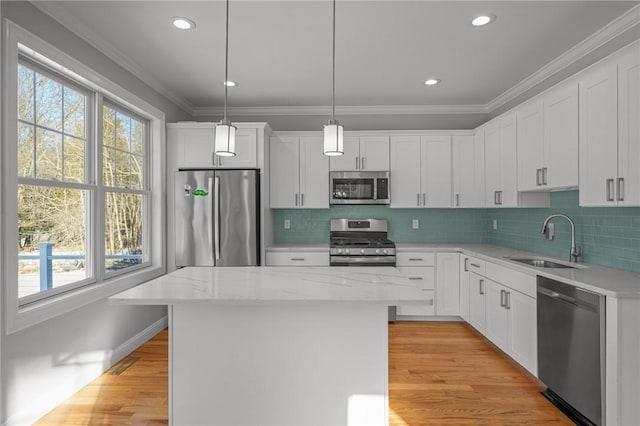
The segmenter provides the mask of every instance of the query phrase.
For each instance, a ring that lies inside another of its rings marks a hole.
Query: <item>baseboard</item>
[[[105,371],[128,355],[149,340],[159,332],[168,326],[168,317],[164,316],[117,347],[112,351],[109,364],[105,369]]]
[[[464,321],[458,316],[428,316],[402,315],[398,315],[396,319],[399,321],[417,321],[438,322],[436,321],[448,322],[452,321],[455,322],[459,322]]]
[[[1,426],[24,426],[32,424],[62,403],[72,395],[87,384],[94,380],[122,359],[135,350],[169,325],[167,315],[161,318],[120,345],[105,354],[105,359],[99,372],[91,377],[82,377],[77,384],[77,389],[70,394],[67,388],[63,390],[59,389],[49,388],[45,395],[36,396],[30,407],[20,412],[15,414],[3,422]]]

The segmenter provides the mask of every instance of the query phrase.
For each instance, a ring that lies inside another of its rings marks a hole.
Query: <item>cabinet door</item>
[[[578,83],[573,84],[555,89],[544,98],[544,152],[545,158],[544,162],[543,179],[546,188],[551,189],[573,187],[577,187],[579,183],[578,176],[579,143],[578,138],[579,123],[578,118]]]
[[[514,290],[508,290],[507,303],[507,308],[510,318],[509,342],[510,349],[509,354],[520,364],[533,374],[537,376],[537,308],[535,299]]]
[[[525,191],[540,189],[543,183],[542,177],[543,161],[543,106],[542,101],[536,101],[521,108],[517,112],[517,162],[518,190]]]
[[[436,315],[459,315],[460,309],[460,255],[457,253],[438,253],[436,256]]]
[[[469,277],[469,323],[479,331],[484,334],[486,329],[486,306],[485,302],[486,284],[486,279],[483,277],[474,273],[470,273]]]
[[[509,114],[500,119],[500,166],[501,170],[500,179],[500,197],[501,207],[518,207],[517,177],[517,123],[515,114]]]
[[[451,207],[452,203],[452,170],[451,147],[451,136],[423,136],[421,139],[421,152],[422,162],[421,166],[422,192],[422,202],[423,206],[432,207]]]
[[[640,205],[640,79],[640,47],[634,47],[631,52],[621,59],[618,65],[618,115],[619,122],[618,161],[618,179],[623,179],[617,181],[617,196],[619,205]]]
[[[230,168],[253,168],[257,167],[257,129],[237,129],[236,136],[236,155],[232,157],[217,157],[216,161],[219,167]]]
[[[330,159],[330,171],[354,171],[359,170],[360,164],[359,141],[359,137],[348,137],[344,136],[344,154],[340,156],[332,156]]]
[[[509,313],[505,306],[507,295],[507,289],[501,285],[491,280],[487,280],[486,291],[486,337],[488,338],[501,349],[508,354],[508,340],[509,330],[508,321]]]
[[[329,159],[323,153],[323,141],[321,137],[300,137],[300,183],[299,206],[302,208],[329,208]]]
[[[473,136],[453,136],[452,140],[453,198],[453,207],[475,207],[477,203],[476,184],[476,153],[474,140]]]
[[[501,190],[500,184],[501,178],[500,145],[500,133],[498,124],[494,121],[484,128],[485,142],[485,198],[487,207],[493,207],[498,206],[499,201],[496,192]]]
[[[329,252],[316,252],[294,251],[276,251],[270,252],[269,250],[266,254],[266,266],[329,266]]]
[[[420,155],[421,145],[419,136],[398,136],[391,139],[391,166],[390,173],[391,177],[390,181],[391,187],[391,202],[390,207],[409,208],[421,207],[421,186],[420,182],[421,170],[421,162]]]
[[[398,267],[397,269],[407,276],[410,285],[415,286],[421,290],[424,296],[425,305],[405,305],[397,306],[397,315],[422,316],[432,316],[435,312],[434,288],[435,288],[435,267]]]
[[[581,206],[598,206],[615,205],[615,180],[617,176],[617,162],[618,158],[617,147],[618,132],[617,109],[617,69],[616,64],[606,64],[590,72],[579,81],[579,161],[580,189],[579,194]]]
[[[364,136],[359,138],[360,146],[360,169],[368,171],[388,171],[390,166],[389,155],[389,136]]]
[[[464,321],[469,322],[469,287],[470,273],[468,268],[468,264],[469,260],[468,256],[460,255],[459,274],[460,285],[459,306],[459,315]]]
[[[486,207],[485,194],[485,140],[484,129],[480,129],[475,132],[474,137],[475,163],[475,185],[474,202],[469,207]]]
[[[174,134],[178,148],[178,168],[213,167],[214,131],[213,123],[210,127],[203,128],[201,127],[190,129],[186,128],[174,129],[170,129],[170,135]],[[174,143],[172,139],[171,143]]]
[[[295,208],[299,207],[299,137],[278,136],[270,138],[270,208]]]

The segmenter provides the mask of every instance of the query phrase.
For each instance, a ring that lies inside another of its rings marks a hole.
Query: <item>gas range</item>
[[[347,219],[337,219],[331,221],[330,247],[330,266],[395,266],[396,258],[395,243],[387,238],[387,221],[376,219],[361,219],[357,220]]]

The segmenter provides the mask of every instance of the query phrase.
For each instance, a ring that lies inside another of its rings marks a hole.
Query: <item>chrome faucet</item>
[[[541,231],[541,233],[546,236],[548,233],[548,225],[550,220],[554,218],[559,217],[566,219],[570,223],[571,229],[571,239],[570,256],[569,260],[577,263],[579,255],[581,255],[580,250],[576,245],[575,232],[575,224],[571,218],[566,215],[562,214],[552,214],[545,219]]]

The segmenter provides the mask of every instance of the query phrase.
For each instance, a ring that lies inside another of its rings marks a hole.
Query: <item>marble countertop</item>
[[[184,303],[239,304],[280,304],[293,303],[297,304],[330,302],[335,303],[377,303],[385,305],[406,304],[424,304],[428,303],[424,293],[395,268],[391,267],[362,268],[336,267],[323,266],[319,267],[267,267],[191,267],[183,268],[130,289],[117,294],[108,299],[113,303],[143,305],[164,305]]]

